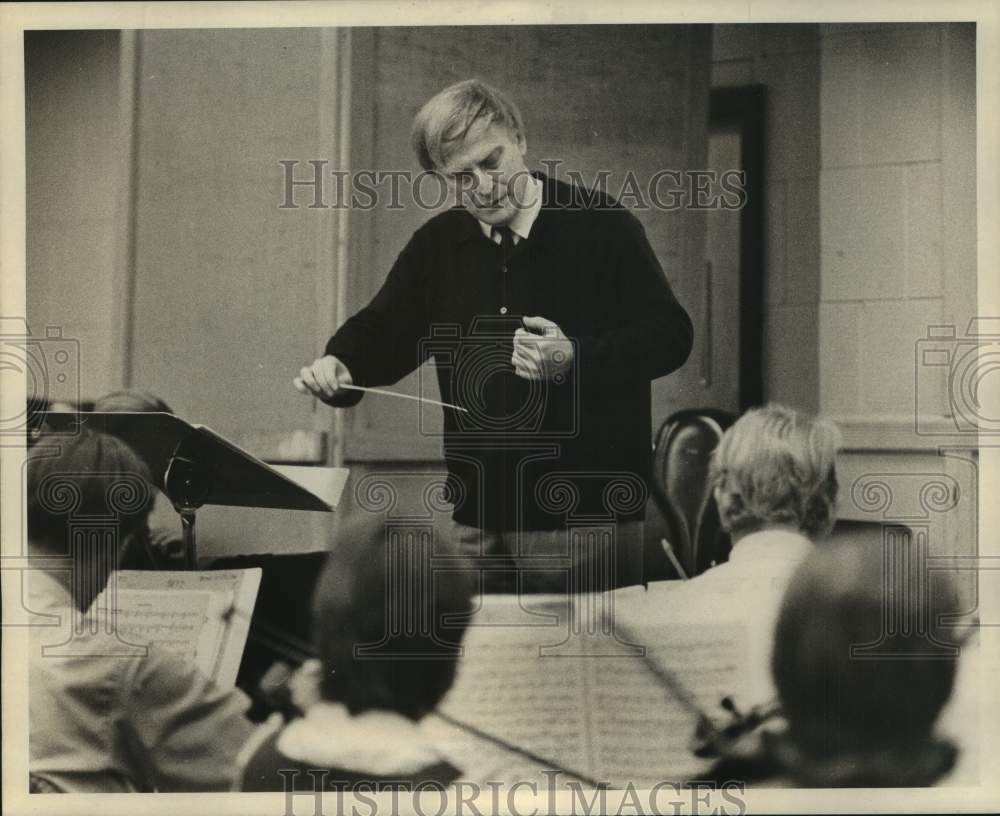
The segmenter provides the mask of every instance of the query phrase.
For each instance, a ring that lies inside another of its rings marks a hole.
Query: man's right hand
[[[299,376],[294,378],[293,383],[296,390],[303,394],[312,395],[327,403],[345,392],[343,386],[352,384],[353,380],[350,372],[342,362],[332,355],[327,355],[316,359],[311,365],[302,368]]]

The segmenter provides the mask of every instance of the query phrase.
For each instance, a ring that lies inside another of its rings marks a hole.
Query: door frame
[[[739,327],[738,394],[740,412],[763,402],[764,272],[764,215],[766,210],[764,133],[766,110],[766,92],[763,84],[711,89],[709,106],[709,130],[734,130],[740,134],[741,165],[746,174],[744,184],[746,199],[740,211],[739,285]]]

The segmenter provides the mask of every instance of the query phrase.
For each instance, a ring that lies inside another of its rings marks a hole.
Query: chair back
[[[666,523],[667,538],[675,555],[688,576],[692,577],[727,559],[731,545],[729,537],[721,528],[717,506],[708,481],[711,456],[725,430],[736,420],[733,415],[723,410],[707,408],[680,410],[666,419],[657,433],[653,450],[653,476],[651,494]]]

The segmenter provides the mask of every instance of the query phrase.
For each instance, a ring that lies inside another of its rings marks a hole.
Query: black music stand
[[[186,566],[190,569],[196,568],[195,515],[197,509],[205,504],[281,509],[330,511],[334,508],[321,498],[208,428],[190,424],[172,414],[155,412],[129,413],[125,412],[105,413],[94,412],[50,413],[45,416],[46,427],[58,436],[72,435],[80,427],[117,436],[127,443],[150,467],[156,486],[166,494],[181,517]]]

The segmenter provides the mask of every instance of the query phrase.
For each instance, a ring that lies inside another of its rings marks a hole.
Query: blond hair
[[[830,532],[834,523],[837,491],[835,461],[841,438],[838,428],[827,420],[808,418],[787,407],[771,404],[748,411],[727,430],[713,455],[710,478],[717,491],[720,518],[724,527],[732,533],[743,534],[771,525],[786,524],[795,526],[811,538],[822,538]]]
[[[447,161],[451,147],[460,143],[476,122],[498,122],[506,126],[512,135],[524,135],[523,121],[516,105],[497,89],[477,79],[468,79],[449,86],[430,99],[415,116],[411,136],[411,143],[422,169],[430,171],[441,168]]]

